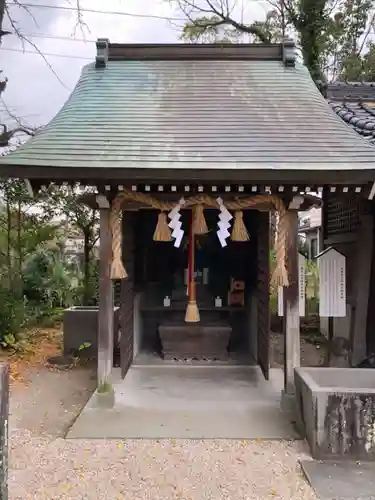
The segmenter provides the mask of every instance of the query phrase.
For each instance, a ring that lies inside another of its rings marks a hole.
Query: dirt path
[[[11,416],[10,422],[12,429],[25,430],[36,436],[56,438],[57,437],[64,437],[67,431],[90,397],[95,388],[96,379],[94,370],[87,367],[83,368],[77,367],[70,371],[53,371],[42,366],[29,370],[26,374],[28,380],[26,385],[20,384],[12,387],[10,408]]]

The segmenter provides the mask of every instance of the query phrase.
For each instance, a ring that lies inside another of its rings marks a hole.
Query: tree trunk
[[[2,41],[2,36],[1,34],[2,28],[5,12],[5,1],[7,0],[0,0],[0,46]]]
[[[23,257],[22,245],[21,238],[21,226],[22,222],[21,213],[21,201],[18,199],[17,210],[17,266],[16,287],[16,291],[18,296],[22,297],[22,285],[23,281],[22,277]]]
[[[320,65],[320,38],[323,28],[325,25],[325,7],[328,0],[301,0],[300,15],[295,27],[299,32],[300,36],[300,40],[304,62],[310,72],[312,79],[316,82],[324,80],[324,75]]]
[[[11,220],[11,209],[9,199],[9,195],[7,189],[5,190],[6,200],[6,205],[7,227],[6,235],[7,247],[6,255],[7,267],[7,284],[10,290],[11,286],[12,267],[11,244],[11,231],[12,227]]]

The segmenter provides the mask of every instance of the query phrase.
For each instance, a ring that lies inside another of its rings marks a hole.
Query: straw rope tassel
[[[249,234],[243,220],[243,212],[240,210],[235,212],[235,217],[232,231],[231,236],[231,240],[237,242],[242,242],[249,241]]]
[[[289,279],[287,270],[286,253],[286,239],[289,232],[289,224],[286,210],[282,199],[274,195],[258,195],[247,198],[237,198],[236,200],[226,202],[226,207],[230,210],[235,211],[247,208],[255,208],[259,205],[271,205],[279,214],[279,221],[276,242],[275,241],[276,261],[276,267],[271,279],[274,284],[280,286],[289,286]],[[176,205],[173,203],[165,203],[158,200],[149,195],[124,189],[114,200],[112,211],[116,208],[117,212],[117,218],[113,217],[111,226],[113,238],[112,244],[113,252],[112,273],[113,279],[120,279],[127,276],[121,261],[121,203],[125,200],[132,200],[159,210],[164,211],[170,210]],[[186,208],[201,204],[203,206],[218,208],[217,202],[214,198],[204,195],[200,195],[186,199],[184,205]],[[118,201],[120,205],[117,207]]]
[[[167,215],[165,212],[161,212],[158,216],[158,220],[157,225],[154,232],[153,239],[154,241],[167,242],[171,241],[172,240],[171,231],[168,225],[167,219]]]
[[[122,233],[121,229],[122,216],[121,205],[123,201],[121,197],[116,197],[113,203],[110,216],[110,221],[112,236],[112,254],[111,275],[111,279],[124,279],[128,277],[128,275],[124,267],[122,260],[122,256],[121,239]]]
[[[277,236],[275,244],[276,260],[276,267],[273,274],[272,278],[272,282],[277,286],[289,286],[289,280],[287,268],[286,255],[286,240],[288,232],[288,219],[287,214],[285,208],[279,212],[279,218]]]
[[[204,207],[202,203],[195,205],[193,208],[193,234],[196,235],[202,235],[208,233],[208,229],[204,214]]]

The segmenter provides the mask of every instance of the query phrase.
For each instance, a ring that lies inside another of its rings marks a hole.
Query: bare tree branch
[[[9,130],[8,130],[6,125],[0,123],[0,128],[1,126],[3,130],[0,134],[0,147],[4,147],[8,146],[10,141],[16,134],[21,133],[31,136],[35,135],[35,131],[29,129],[24,127],[17,127],[13,129]]]
[[[76,17],[76,22],[75,27],[73,33],[75,37],[77,29],[78,28],[79,28],[83,37],[84,39],[85,37],[85,33],[84,29],[85,29],[90,33],[91,33],[89,27],[86,22],[85,22],[83,17],[83,13],[81,9],[81,5],[80,0],[75,0],[76,12],[77,12]]]
[[[30,126],[27,124],[22,120],[13,112],[10,109],[6,103],[3,98],[0,98],[1,103],[4,109],[8,115],[19,127],[23,127],[28,129],[30,130],[34,130],[36,131],[35,127]]]
[[[229,0],[220,0],[216,2],[212,0],[206,0],[204,5],[193,0],[177,0],[175,2],[181,11],[186,17],[191,27],[197,27],[201,36],[208,30],[224,25],[234,28],[238,32],[249,34],[255,36],[261,43],[270,43],[270,39],[260,23],[247,24],[236,20],[233,16],[234,9],[236,5],[235,1],[230,4]]]
[[[21,41],[24,49],[25,43],[29,44],[42,58],[57,79],[65,89],[69,90],[67,86],[63,82],[45,56],[34,42],[25,36],[18,27],[13,19],[10,14],[7,5],[5,5],[5,11],[8,19],[12,28],[13,28],[14,32],[18,37]]]
[[[34,15],[30,9],[28,7],[17,0],[12,0],[12,3],[16,5],[23,10],[30,16],[34,23],[37,28],[39,29],[39,25]]]
[[[7,18],[14,34],[18,37],[22,44],[23,50],[25,50],[25,44],[30,45],[42,58],[57,79],[63,87],[69,90],[67,86],[65,85],[44,54],[32,40],[23,34],[18,24],[11,15],[8,8],[7,0],[0,0],[0,46],[2,41],[2,37],[8,34],[12,34],[12,31],[6,31],[2,29],[5,17]],[[31,136],[35,134],[36,130],[22,123],[15,115],[11,113],[9,109],[3,101],[3,105],[7,113],[17,124],[16,128],[9,130],[7,125],[0,123],[0,147],[9,146],[9,142],[14,136],[22,133]],[[75,0],[75,4],[77,13],[77,21],[75,31],[79,25],[84,35],[84,27],[89,31],[88,25],[85,23],[81,9],[80,0]],[[12,4],[26,11],[32,19],[37,27],[39,28],[37,20],[28,7],[19,0],[12,0]],[[0,80],[0,97],[5,90],[9,80],[5,77]],[[3,72],[0,69],[0,74]]]
[[[374,13],[371,18],[365,34],[364,34],[362,42],[359,47],[357,53],[358,58],[361,55],[364,48],[367,42],[373,27],[375,20],[375,13]]]

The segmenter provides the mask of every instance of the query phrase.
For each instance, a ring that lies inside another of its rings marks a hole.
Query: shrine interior
[[[254,210],[244,210],[243,219],[249,234],[249,242],[234,242],[227,238],[227,247],[222,247],[217,235],[218,210],[205,209],[205,217],[209,231],[206,235],[195,236],[195,263],[197,299],[201,322],[195,324],[185,323],[185,313],[188,300],[187,294],[188,238],[191,210],[181,211],[181,220],[185,233],[179,249],[171,242],[154,242],[153,236],[159,212],[155,210],[141,210],[135,214],[135,225],[136,229],[134,282],[135,290],[134,351],[134,362],[144,358],[170,359],[181,361],[202,361],[213,360],[244,361],[249,362],[256,357],[256,328],[251,317],[251,296],[256,294],[256,288],[258,271],[257,258],[257,220],[258,212]],[[173,333],[174,350],[180,337],[180,346],[168,357],[161,338],[163,327],[173,325],[179,330],[179,334]],[[207,347],[203,330],[215,326],[218,344]],[[228,335],[227,357],[223,351],[223,335]],[[198,336],[202,336],[200,348],[196,342]],[[195,347],[190,342],[192,336],[194,337]]]

